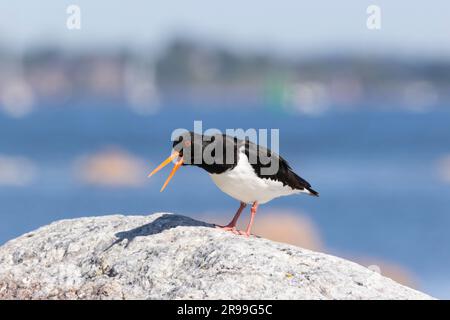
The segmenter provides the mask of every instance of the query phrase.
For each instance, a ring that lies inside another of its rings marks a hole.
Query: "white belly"
[[[257,176],[244,153],[240,153],[238,163],[233,169],[220,174],[210,174],[211,177],[215,184],[224,192],[234,198],[245,203],[252,203],[256,201],[261,204],[265,203],[277,197],[299,193],[302,191],[293,189],[286,185],[285,187],[281,182],[268,179],[262,179]]]

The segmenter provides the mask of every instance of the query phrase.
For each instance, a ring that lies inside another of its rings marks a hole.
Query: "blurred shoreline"
[[[217,100],[230,107],[240,102],[240,107],[263,107],[283,112],[318,115],[335,110],[353,111],[362,108],[377,110],[404,110],[414,112],[424,112],[440,108],[450,104],[450,60],[404,59],[387,56],[344,54],[314,56],[282,57],[267,53],[244,53],[202,42],[184,39],[174,39],[160,53],[136,51],[130,49],[70,51],[53,46],[33,48],[18,56],[4,47],[0,50],[0,103],[2,111],[13,117],[21,117],[42,106],[65,106],[86,98],[102,100],[120,101],[138,114],[155,114],[163,107],[182,101],[184,105],[199,109],[213,109]]]

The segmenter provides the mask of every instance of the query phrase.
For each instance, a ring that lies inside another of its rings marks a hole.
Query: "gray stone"
[[[216,229],[211,225],[182,216],[165,213],[158,213],[148,216],[124,216],[118,215],[58,221],[10,241],[0,248],[0,299],[430,299],[431,297],[409,288],[355,263],[329,255],[252,236],[248,238]]]

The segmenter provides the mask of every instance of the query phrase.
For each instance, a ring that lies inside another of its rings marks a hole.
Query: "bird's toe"
[[[227,226],[215,225],[216,228],[219,229],[226,231],[230,231],[232,232],[236,231],[236,227],[235,226],[225,225]]]

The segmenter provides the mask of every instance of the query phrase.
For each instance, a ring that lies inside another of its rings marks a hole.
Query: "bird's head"
[[[177,153],[179,157],[183,158],[183,165],[198,165],[202,163],[203,150],[211,141],[209,136],[200,135],[193,132],[187,132],[174,139],[172,149],[173,147],[173,153]]]
[[[212,137],[202,135],[191,132],[187,132],[174,139],[172,149],[172,154],[150,173],[149,177],[156,173],[175,159],[177,159],[172,170],[160,191],[163,191],[178,169],[183,165],[195,165],[202,166],[203,162],[203,151],[205,147],[213,141]]]

